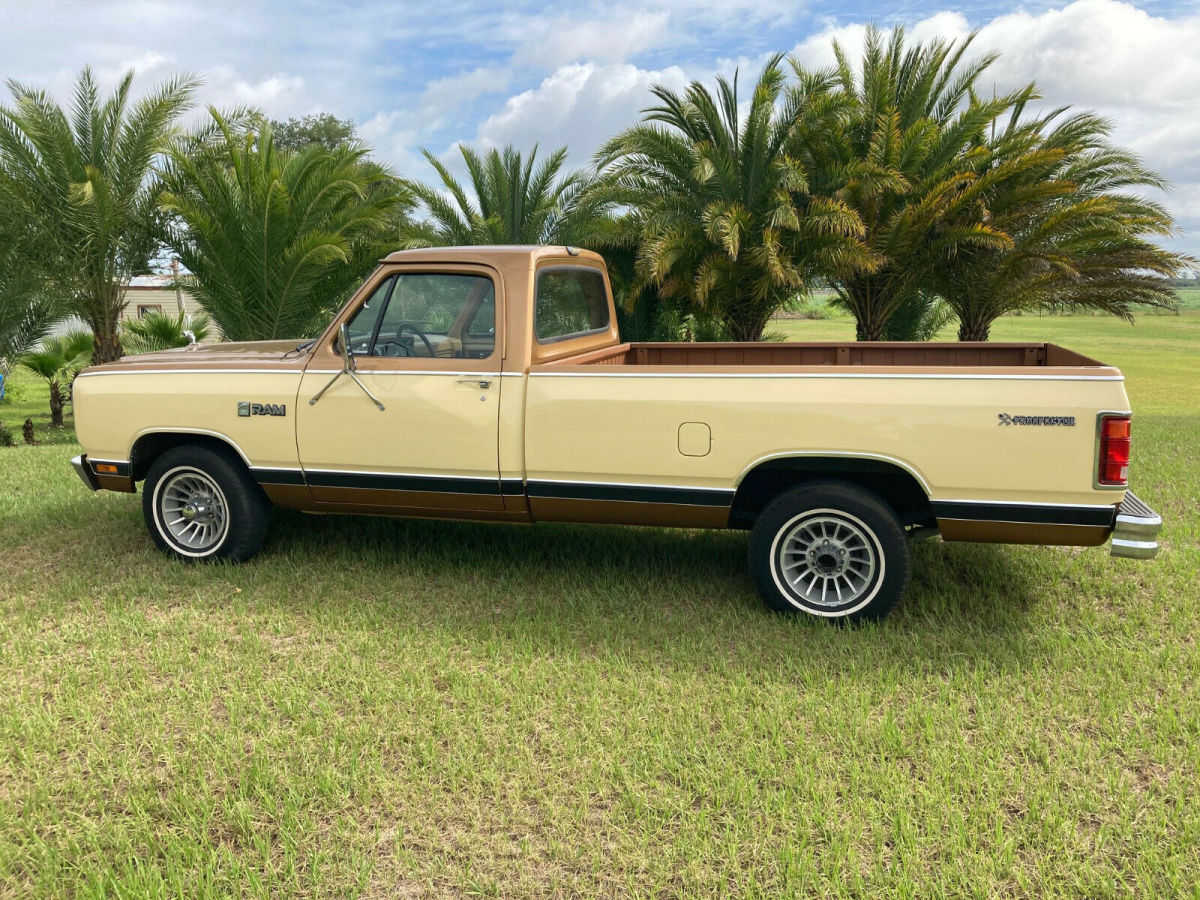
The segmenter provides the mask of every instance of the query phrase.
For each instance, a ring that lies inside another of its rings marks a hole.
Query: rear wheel
[[[204,446],[186,445],[166,451],[151,465],[143,487],[143,511],[150,534],[159,548],[187,561],[219,559],[238,561],[248,559],[259,550],[267,531],[270,503],[241,463],[226,454]]]
[[[750,535],[750,568],[760,593],[770,608],[787,613],[801,612],[826,619],[854,621],[881,619],[897,604],[907,582],[910,566],[908,545],[903,527],[887,504],[869,492],[843,482],[817,482],[801,486],[779,496],[759,516]]]

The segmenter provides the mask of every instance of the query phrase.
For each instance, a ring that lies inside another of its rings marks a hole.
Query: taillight
[[[1128,472],[1130,457],[1130,418],[1126,416],[1105,415],[1100,418],[1099,433],[1097,479],[1100,485],[1113,486],[1126,486],[1128,482]]]

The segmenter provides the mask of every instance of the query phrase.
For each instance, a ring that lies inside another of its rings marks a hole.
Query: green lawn
[[[1135,487],[1166,519],[1163,553],[1151,564],[1111,559],[1106,550],[918,545],[908,598],[884,625],[851,630],[767,614],[745,574],[742,534],[542,525],[535,528],[278,515],[262,557],[242,567],[188,567],[154,552],[133,496],[87,493],[69,469],[66,443],[0,450],[0,896],[100,897],[269,895],[398,897],[451,896],[1197,896],[1200,876],[1200,585],[1200,316],[1140,317],[1134,327],[1104,318],[1019,317],[999,323],[994,338],[1054,340],[1124,367],[1135,408]],[[780,322],[794,338],[846,338],[848,320]]]

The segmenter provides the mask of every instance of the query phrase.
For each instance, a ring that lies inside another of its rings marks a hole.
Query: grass
[[[562,526],[515,527],[277,515],[263,556],[239,568],[174,564],[153,551],[133,496],[86,493],[69,468],[65,443],[0,451],[0,896],[747,896],[1196,896],[1200,864],[1200,653],[1200,458],[1200,316],[1139,317],[1135,327],[1096,317],[1004,319],[994,338],[1053,340],[1124,367],[1135,410],[1135,487],[1166,519],[1163,554],[1150,564],[1110,559],[1106,550],[919,544],[908,597],[884,625],[846,631],[764,612],[745,572],[743,534]],[[844,339],[851,325],[840,320],[780,322],[795,338]]]

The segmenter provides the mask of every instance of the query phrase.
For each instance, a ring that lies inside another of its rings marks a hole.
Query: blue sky
[[[585,164],[600,141],[636,119],[654,82],[680,87],[693,78],[707,81],[738,68],[754,73],[770,52],[787,51],[810,63],[827,62],[834,37],[853,50],[867,22],[905,22],[915,37],[958,37],[979,29],[976,48],[1002,52],[989,78],[999,90],[1037,79],[1049,104],[1096,109],[1115,120],[1117,137],[1170,179],[1174,189],[1160,198],[1175,214],[1185,232],[1172,243],[1200,257],[1200,2],[1089,0],[1009,6],[991,3],[816,4],[781,0],[702,0],[690,3],[649,0],[495,6],[451,0],[434,3],[290,0],[243,4],[224,0],[143,0],[25,3],[4,0],[5,26],[0,36],[0,74],[46,87],[65,99],[79,67],[89,62],[106,82],[132,67],[145,87],[181,69],[204,76],[203,102],[256,105],[275,118],[325,111],[352,118],[380,158],[404,175],[427,178],[433,174],[418,153],[423,146],[453,162],[455,143],[570,146],[574,164]]]

